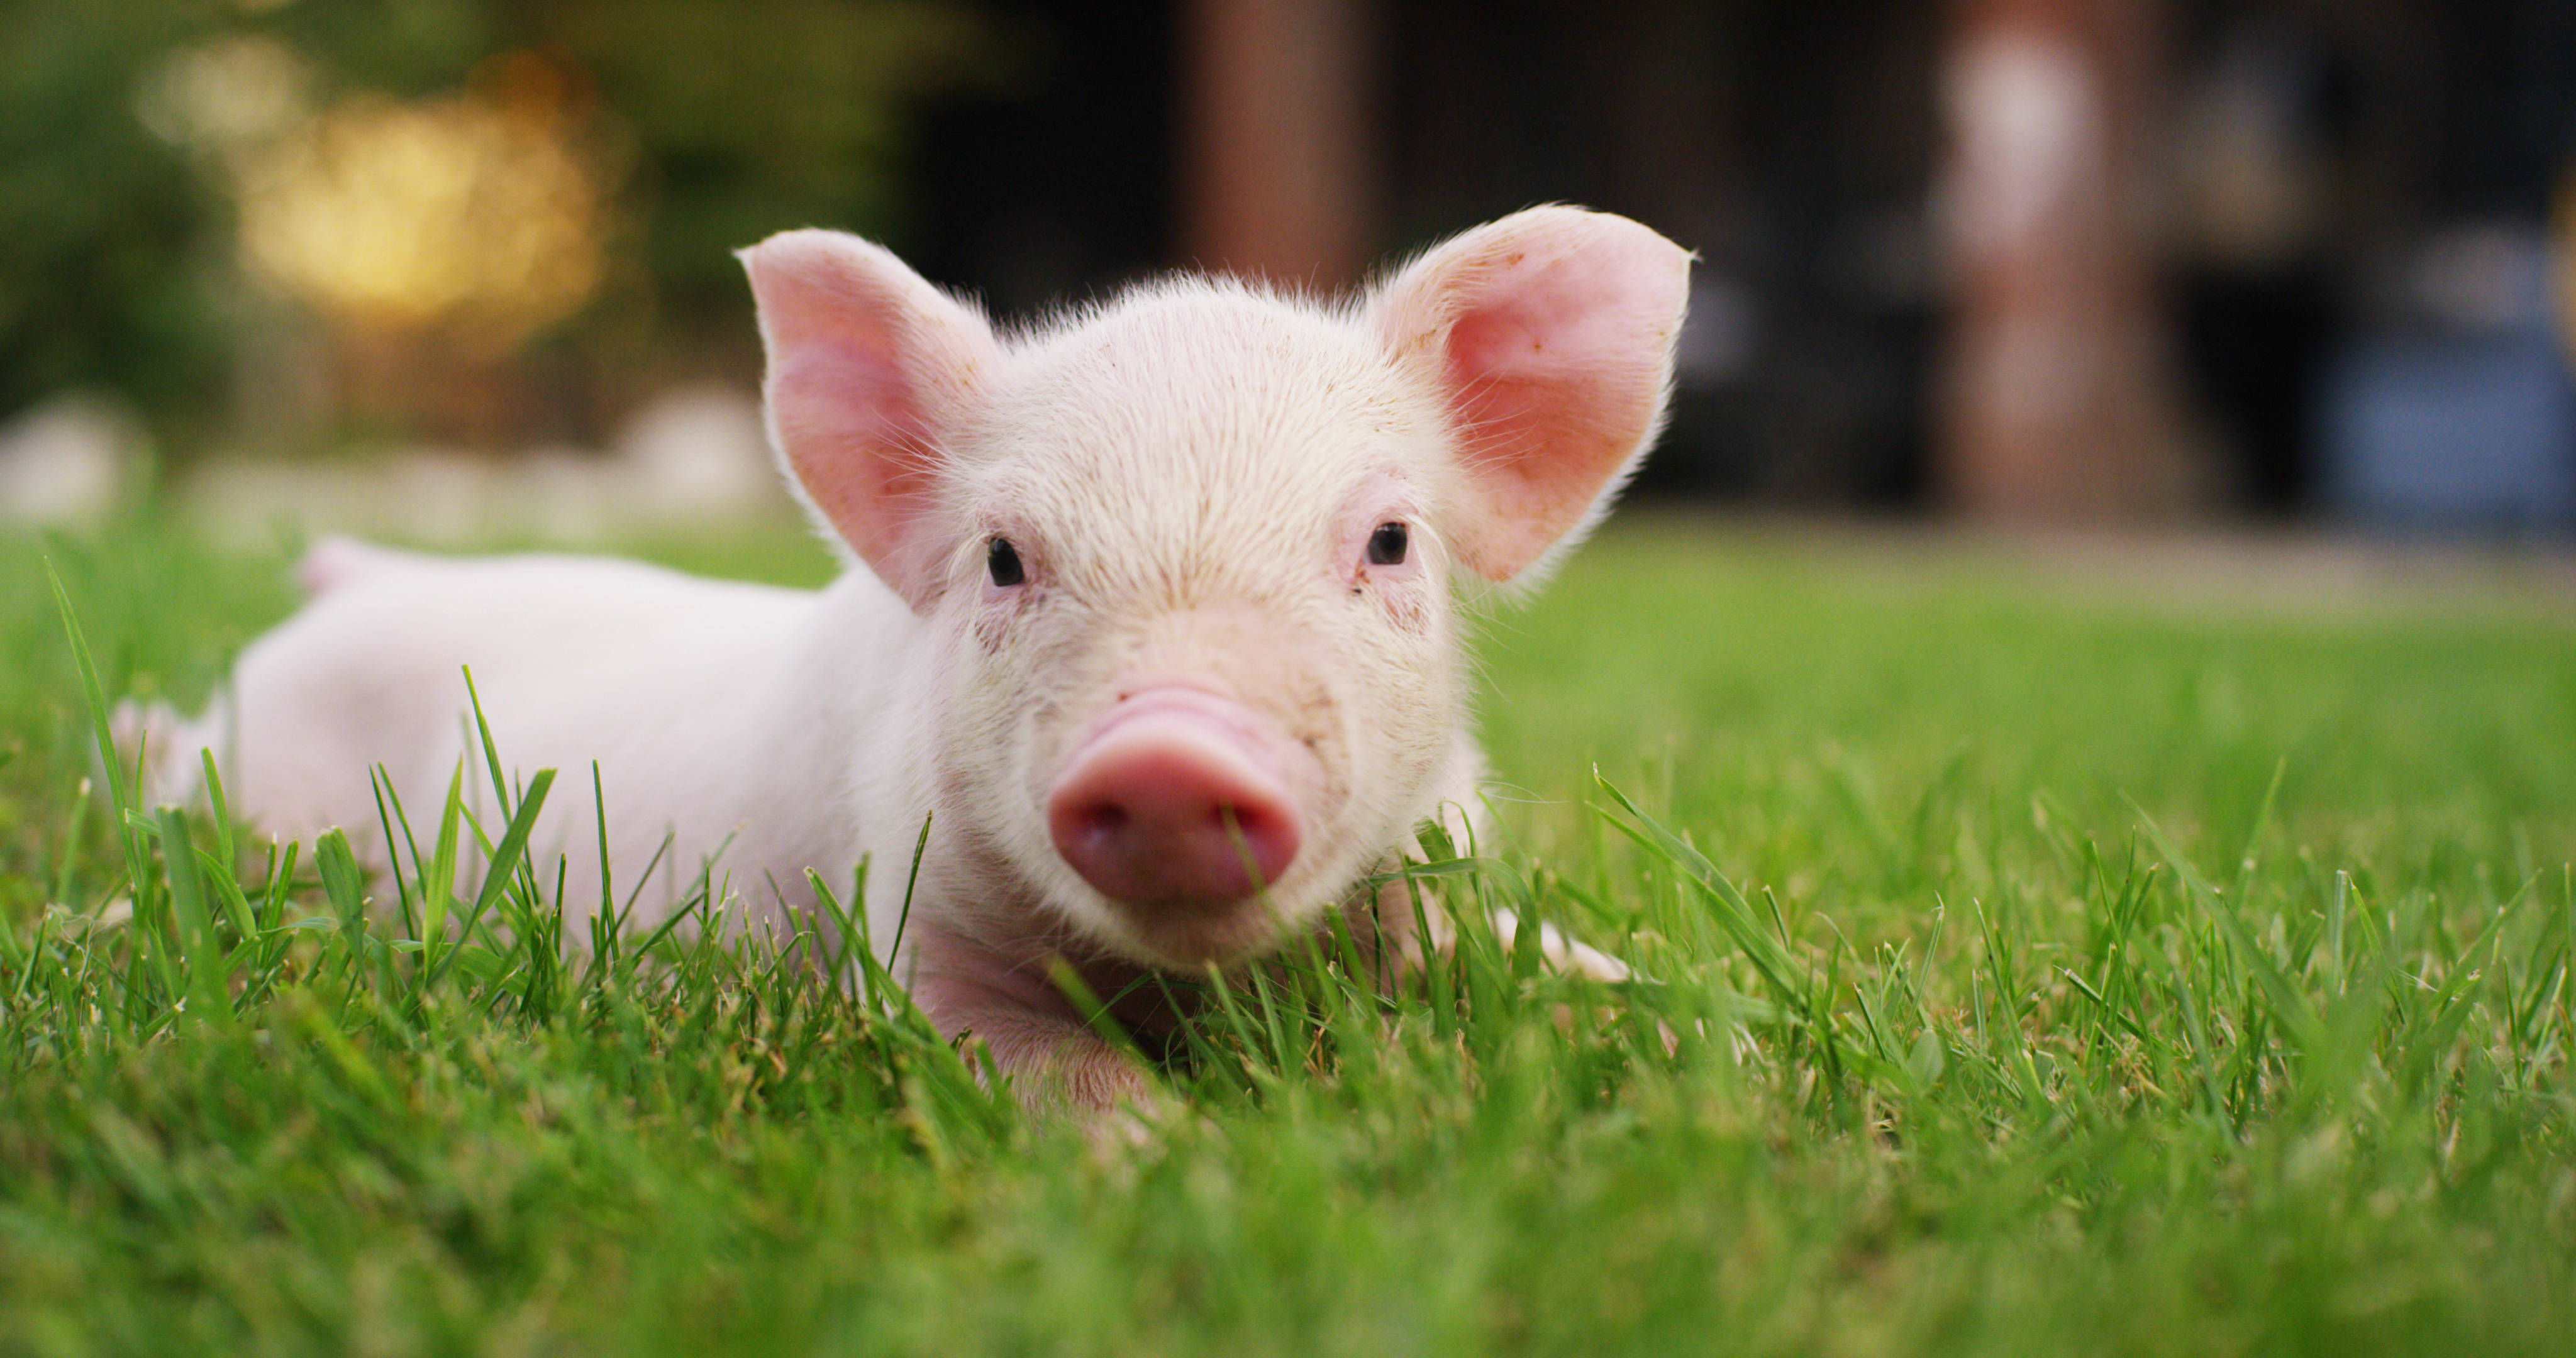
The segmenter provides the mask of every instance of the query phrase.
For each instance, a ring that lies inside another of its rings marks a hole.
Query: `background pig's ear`
[[[1445,532],[1463,560],[1481,575],[1500,582],[1521,574],[1589,526],[1660,427],[1670,386],[1673,352],[1686,304],[1690,254],[1657,233],[1624,217],[1553,206],[1531,209],[1470,231],[1435,248],[1387,284],[1371,303],[1371,320],[1399,359],[1428,365],[1459,429],[1473,503]]]
[[[978,311],[942,293],[888,252],[853,236],[818,229],[785,232],[739,253],[750,277],[767,354],[766,402],[773,439],[809,504],[916,612],[927,608],[945,550],[929,531],[945,440],[998,355],[993,333]]]

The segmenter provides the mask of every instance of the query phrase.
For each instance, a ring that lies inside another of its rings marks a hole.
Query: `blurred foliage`
[[[488,82],[495,66],[542,64],[583,118],[583,147],[608,189],[606,305],[570,322],[558,340],[687,351],[704,333],[733,329],[746,302],[730,251],[779,229],[818,223],[900,236],[907,104],[927,94],[994,83],[1008,62],[991,23],[962,4],[924,0],[356,0],[0,0],[0,268],[0,418],[66,387],[105,387],[136,403],[165,436],[184,442],[219,426],[241,332],[275,312],[242,273],[234,246],[241,159],[220,135],[192,137],[155,109],[192,57],[250,44],[291,55],[306,116],[352,99],[437,100]]]
[[[0,0],[0,138],[0,413],[14,411],[65,385],[100,385],[116,389],[166,420],[208,399],[221,373],[220,327],[208,276],[207,222],[220,206],[191,173],[178,148],[156,139],[132,112],[135,89],[166,52],[204,28],[196,7],[86,4],[76,0]]]

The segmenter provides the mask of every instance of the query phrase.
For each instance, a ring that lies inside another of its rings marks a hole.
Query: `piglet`
[[[702,581],[633,563],[543,556],[454,561],[325,541],[302,564],[307,606],[241,656],[227,700],[161,744],[216,749],[235,805],[284,835],[346,826],[365,848],[379,816],[369,771],[379,764],[408,806],[435,806],[472,749],[459,666],[470,666],[499,750],[522,767],[599,768],[610,861],[627,874],[661,853],[666,884],[711,868],[748,910],[807,909],[807,870],[838,884],[872,861],[864,905],[877,945],[890,947],[925,820],[910,913],[892,968],[943,1032],[976,1034],[1031,1103],[1104,1106],[1143,1089],[1139,1076],[1088,1030],[1052,975],[1061,962],[1108,996],[1150,968],[1195,975],[1248,963],[1339,910],[1372,914],[1364,880],[1396,863],[1426,819],[1472,829],[1483,762],[1470,730],[1457,592],[1465,583],[1534,581],[1597,519],[1660,427],[1687,290],[1687,252],[1632,220],[1551,205],[1449,239],[1356,301],[1328,307],[1226,279],[1178,277],[1010,336],[872,243],[826,230],[788,231],[743,252],[766,346],[768,420],[784,468],[850,567],[819,593]],[[598,826],[588,788],[552,800],[537,845],[569,863],[568,901],[598,900]],[[643,907],[676,908],[667,885]]]

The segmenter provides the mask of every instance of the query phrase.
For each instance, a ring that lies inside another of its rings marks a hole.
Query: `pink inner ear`
[[[1466,453],[1486,490],[1494,517],[1485,554],[1505,577],[1525,567],[1580,521],[1654,425],[1663,399],[1663,366],[1658,352],[1639,362],[1615,362],[1620,336],[1581,336],[1592,317],[1562,313],[1567,293],[1551,290],[1518,306],[1468,314],[1451,331],[1448,362],[1456,412],[1468,429]]]
[[[916,520],[931,506],[936,456],[929,423],[899,361],[881,349],[842,337],[821,338],[789,348],[774,361],[768,392],[782,448],[817,509],[876,571],[909,599],[915,591],[906,585],[923,564],[914,549]]]
[[[815,507],[885,582],[919,611],[936,591],[938,547],[926,531],[935,502],[943,437],[995,352],[990,331],[977,313],[945,296],[883,249],[838,232],[800,231],[779,235],[742,254],[756,295],[769,361],[766,394],[781,450]]]
[[[1517,574],[1581,524],[1652,434],[1661,415],[1687,289],[1688,254],[1650,230],[1623,218],[1566,208],[1541,208],[1483,227],[1435,251],[1391,287],[1385,304],[1399,352],[1417,350],[1426,337],[1403,332],[1446,323],[1446,333],[1434,339],[1445,360],[1441,376],[1453,412],[1462,427],[1463,457],[1481,497],[1460,540],[1462,557],[1479,573],[1500,581]]]

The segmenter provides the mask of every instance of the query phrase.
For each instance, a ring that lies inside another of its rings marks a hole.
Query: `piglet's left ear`
[[[1457,430],[1471,501],[1447,535],[1467,566],[1495,582],[1518,576],[1591,521],[1638,460],[1663,420],[1688,289],[1689,253],[1652,230],[1623,217],[1552,205],[1530,210],[1478,227],[1435,248],[1383,287],[1370,304],[1370,318],[1397,361],[1421,365],[1441,393]]]

